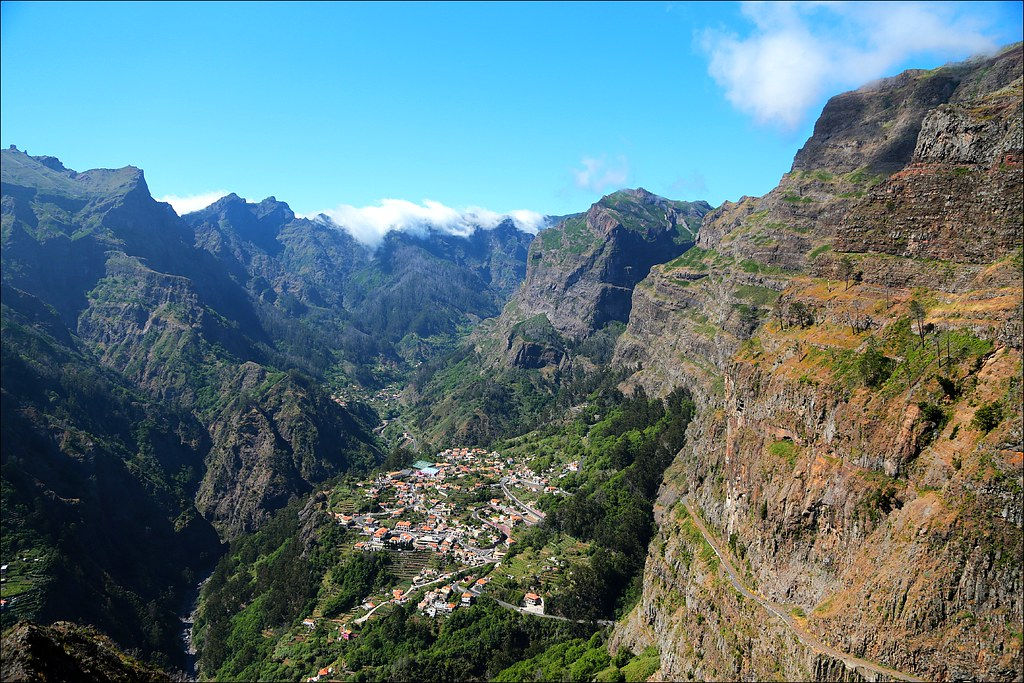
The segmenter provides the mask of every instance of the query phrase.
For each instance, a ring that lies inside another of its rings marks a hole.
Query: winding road
[[[472,565],[444,575],[428,582],[411,587],[408,591],[410,594],[428,586],[449,580],[452,577],[462,572],[478,568],[488,564],[492,561],[487,561]],[[353,620],[353,624],[362,624],[375,612],[380,608],[395,601],[393,599],[382,601],[363,616]]]
[[[736,569],[729,552],[721,547],[716,537],[709,532],[703,521],[694,509],[688,499],[684,497],[682,502],[698,530],[718,557],[729,581],[745,597],[755,601],[782,621],[795,634],[798,639],[815,652],[827,655],[843,662],[849,669],[863,669],[888,678],[904,681],[923,681],[924,679],[845,653],[823,643],[815,636],[806,630],[800,622],[789,613],[789,608],[784,604],[773,602],[754,590],[746,586]]]
[[[539,519],[543,519],[546,515],[544,513],[529,506],[524,503],[511,493],[507,487],[507,477],[500,480],[500,485],[504,493],[524,510],[532,514]]]
[[[609,620],[575,620],[556,615],[539,613],[522,607],[516,606],[498,599],[494,598],[497,603],[506,608],[526,614],[542,618],[553,619],[572,623],[585,624],[597,623],[602,626],[612,626],[616,622]]]

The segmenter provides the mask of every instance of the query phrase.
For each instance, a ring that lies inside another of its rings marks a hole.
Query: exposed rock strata
[[[1018,680],[1021,676],[1022,570],[1020,335],[1021,296],[1020,45],[991,58],[928,72],[913,72],[832,100],[790,172],[768,196],[728,203],[706,217],[694,250],[654,270],[635,290],[630,320],[616,347],[616,361],[639,370],[628,382],[663,394],[679,383],[690,387],[701,405],[684,448],[666,474],[656,509],[659,531],[651,543],[640,604],[614,635],[615,645],[659,646],[664,679],[858,678],[861,674],[801,647],[779,621],[740,599],[704,558],[676,503],[685,493],[746,566],[750,582],[768,598],[803,611],[808,629],[837,649],[928,679]],[[873,389],[861,385],[851,364],[873,338],[894,340],[930,363]],[[914,350],[919,329],[908,309],[913,296],[926,300],[929,345],[946,333],[965,345],[941,366]],[[1009,410],[997,427],[986,435],[971,425],[977,406],[997,400]],[[935,375],[960,388],[948,395]]]

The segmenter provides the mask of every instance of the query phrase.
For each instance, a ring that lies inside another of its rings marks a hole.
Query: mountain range
[[[1024,512],[1021,416],[1024,210],[1022,49],[1019,43],[991,56],[888,78],[830,99],[790,170],[768,194],[721,205],[669,200],[639,188],[619,190],[531,235],[509,219],[460,237],[439,229],[389,233],[371,248],[325,217],[302,218],[273,196],[255,204],[233,194],[184,217],[152,198],[139,169],[70,171],[55,158],[2,151],[2,556],[18,599],[3,608],[3,627],[24,620],[88,624],[137,657],[124,666],[182,668],[178,619],[194,585],[219,562],[220,579],[202,593],[207,629],[229,639],[242,628],[225,592],[227,567],[281,561],[313,595],[333,575],[311,530],[335,483],[410,460],[379,433],[398,414],[426,457],[451,444],[544,448],[567,443],[596,458],[602,439],[631,434],[566,500],[549,499],[543,531],[593,542],[587,581],[623,583],[603,598],[616,622],[599,654],[557,654],[566,671],[593,656],[613,681],[636,653],[651,653],[653,680],[1019,680],[1022,674]],[[20,625],[5,641],[44,650],[72,637],[112,667],[107,640],[79,627]],[[384,416],[369,398],[382,387],[399,387],[402,400]],[[263,623],[272,640],[292,627],[292,605]],[[376,662],[366,671],[384,676],[410,671]],[[296,593],[294,617],[316,601]],[[268,598],[250,592],[239,610]]]

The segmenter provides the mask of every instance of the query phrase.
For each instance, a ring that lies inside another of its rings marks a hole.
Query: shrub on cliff
[[[858,373],[865,385],[871,388],[876,388],[883,384],[892,374],[893,361],[882,353],[879,349],[876,341],[872,338],[868,343],[867,349],[859,356],[857,363]]]
[[[1003,416],[1002,405],[998,402],[990,402],[984,404],[976,410],[971,425],[984,433],[988,433],[997,426],[1002,420]]]

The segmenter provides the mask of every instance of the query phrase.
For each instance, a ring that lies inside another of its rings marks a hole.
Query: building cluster
[[[409,467],[379,475],[355,486],[364,500],[353,507],[374,512],[333,512],[337,523],[358,532],[355,548],[366,552],[389,551],[430,551],[461,568],[445,575],[433,567],[422,567],[406,590],[395,588],[390,595],[368,596],[360,607],[367,612],[353,623],[362,623],[381,605],[407,603],[418,599],[418,610],[433,617],[473,604],[489,582],[489,578],[471,576],[459,582],[454,576],[490,563],[501,562],[517,528],[538,523],[545,516],[533,506],[538,495],[565,493],[548,479],[566,475],[569,470],[564,467],[536,473],[523,462],[479,448],[449,448],[438,453],[434,461],[418,460]],[[531,591],[518,609],[542,613],[544,599]],[[338,639],[347,639],[355,636],[343,626]],[[305,625],[315,629],[315,620],[309,619]]]
[[[458,608],[472,605],[489,582],[489,578],[469,576],[461,581],[455,581],[439,588],[428,591],[417,605],[418,610],[432,617],[451,613]]]
[[[386,473],[361,486],[365,497],[376,504],[381,511],[361,514],[334,513],[338,523],[358,530],[365,537],[354,545],[363,551],[398,550],[427,550],[467,564],[496,559],[503,554],[496,546],[508,544],[513,528],[538,521],[536,515],[494,497],[488,505],[461,506],[450,500],[455,493],[472,494],[524,473],[513,467],[514,462],[482,449],[455,448],[441,451],[436,462],[417,461],[409,468]]]

